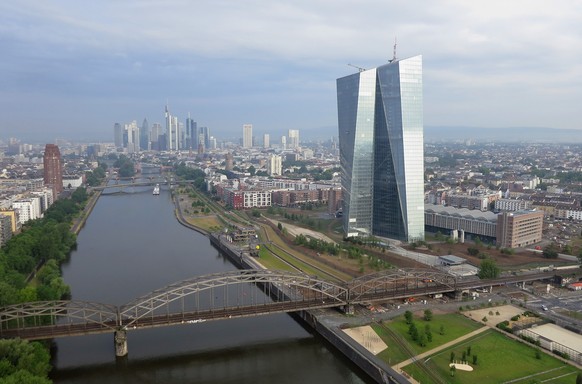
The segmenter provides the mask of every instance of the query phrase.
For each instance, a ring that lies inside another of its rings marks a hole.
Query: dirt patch
[[[505,306],[494,307],[490,307],[474,310],[462,312],[465,316],[481,323],[490,326],[494,326],[500,322],[505,321],[510,321],[511,318],[524,312],[524,309],[510,305],[503,305]],[[487,322],[482,320],[487,317]]]
[[[361,326],[363,327],[349,328],[343,330],[346,334],[365,348],[372,353],[376,355],[384,350],[388,347],[384,342],[370,326]]]

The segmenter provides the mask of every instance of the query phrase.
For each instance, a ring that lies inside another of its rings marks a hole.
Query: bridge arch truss
[[[416,295],[421,295],[430,292],[440,291],[444,292],[449,291],[455,291],[457,284],[456,277],[448,273],[434,269],[425,269],[404,268],[400,269],[392,269],[373,274],[363,276],[352,280],[349,284],[349,299],[350,303],[358,303],[379,298],[385,299],[406,297]]]
[[[316,277],[298,273],[270,270],[238,270],[229,272],[200,276],[174,283],[124,305],[120,309],[121,323],[127,327],[132,327],[149,318],[158,318],[172,314],[182,314],[184,318],[192,320],[200,315],[207,315],[227,309],[236,314],[238,309],[251,311],[258,308],[262,309],[270,307],[275,308],[281,303],[296,303],[298,307],[303,307],[316,305],[330,307],[345,304],[347,296],[347,288]]]
[[[4,307],[0,315],[0,336],[12,329],[31,329],[31,330],[43,328],[73,328],[80,332],[91,330],[113,331],[117,328],[118,311],[116,306],[93,302],[83,301],[42,301],[36,302],[22,303]]]

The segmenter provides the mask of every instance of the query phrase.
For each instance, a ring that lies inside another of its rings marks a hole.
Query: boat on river
[[[160,193],[160,185],[158,184],[156,184],[153,191],[153,195],[159,195]]]

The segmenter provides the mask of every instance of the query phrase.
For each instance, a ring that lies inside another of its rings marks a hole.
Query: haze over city
[[[0,139],[13,136],[26,140],[52,140],[59,138],[112,141],[113,123],[144,119],[162,123],[165,102],[183,122],[189,112],[196,121],[222,137],[240,135],[242,124],[252,123],[257,134],[298,128],[306,138],[316,131],[331,135],[337,132],[336,79],[358,71],[347,63],[366,68],[378,66],[392,58],[395,36],[399,59],[422,54],[424,65],[424,126],[529,127],[580,129],[577,104],[582,97],[582,70],[581,29],[578,18],[582,5],[576,1],[547,2],[543,1],[407,2],[385,1],[296,1],[291,4],[266,1],[239,2],[233,1],[198,2],[176,1],[114,1],[86,2],[26,0],[0,3],[0,37],[2,44],[0,103]]]

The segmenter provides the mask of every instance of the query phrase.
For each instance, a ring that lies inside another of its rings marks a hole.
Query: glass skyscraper
[[[424,240],[424,195],[423,126],[422,57],[416,56],[408,59],[394,60],[390,63],[341,78],[337,80],[338,119],[343,198],[343,227],[346,236],[377,236],[409,241]]]

